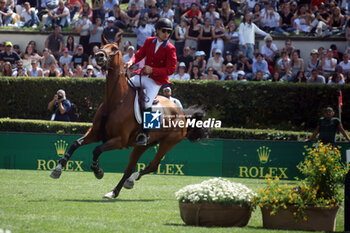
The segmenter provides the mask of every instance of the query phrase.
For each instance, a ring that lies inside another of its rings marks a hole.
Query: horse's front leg
[[[82,138],[79,139],[73,142],[68,151],[65,155],[65,156],[60,159],[58,164],[55,169],[54,169],[50,175],[50,177],[56,179],[60,178],[61,172],[62,174],[62,169],[64,168],[71,157],[75,150],[81,146],[83,141]]]
[[[128,164],[124,172],[124,174],[122,178],[119,182],[117,186],[110,192],[104,195],[103,198],[109,199],[116,198],[119,194],[123,186],[126,181],[131,175],[132,173],[135,169],[137,163],[142,154],[150,147],[148,146],[138,146],[134,147],[130,155]],[[135,180],[137,178],[136,176]]]
[[[63,167],[64,168],[76,149],[83,145],[89,144],[98,141],[97,137],[93,134],[92,133],[91,129],[90,129],[87,134],[73,142],[69,149],[66,153],[64,157],[60,159],[58,164],[55,169],[54,169],[50,175],[51,178],[58,179],[60,176],[62,172]]]
[[[122,149],[121,137],[117,137],[110,139],[104,143],[96,147],[93,152],[93,161],[91,167],[92,171],[93,169],[94,174],[97,179],[102,179],[104,175],[104,171],[99,167],[99,161],[98,159],[102,152],[103,152],[115,149]]]

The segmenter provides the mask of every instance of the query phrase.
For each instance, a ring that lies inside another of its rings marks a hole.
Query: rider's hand
[[[145,65],[144,68],[144,73],[147,74],[151,74],[152,72],[152,67],[151,67],[147,65]]]
[[[132,66],[132,61],[129,61],[125,63],[124,66],[126,69],[130,68],[131,64]]]

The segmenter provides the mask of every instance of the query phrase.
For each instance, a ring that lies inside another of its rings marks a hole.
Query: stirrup
[[[148,135],[144,133],[140,133],[136,138],[136,143],[137,145],[141,145],[145,146],[147,145],[149,140],[149,136]]]

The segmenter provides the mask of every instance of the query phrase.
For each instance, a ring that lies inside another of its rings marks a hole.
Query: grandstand
[[[260,81],[257,77],[260,67],[256,61],[256,55],[260,52],[263,56],[263,61],[268,63],[268,72],[265,71],[264,81],[298,82],[311,82],[311,69],[316,67],[324,78],[325,83],[348,83],[350,67],[347,56],[343,58],[343,54],[349,54],[350,30],[347,1],[329,1],[318,3],[311,1],[277,1],[270,4],[263,1],[243,1],[239,4],[233,1],[188,1],[176,0],[170,1],[142,0],[123,3],[116,0],[109,0],[104,3],[75,1],[53,1],[49,3],[32,1],[20,1],[15,5],[8,1],[0,0],[4,2],[0,7],[0,11],[5,12],[0,21],[2,38],[0,58],[1,70],[9,55],[4,55],[6,48],[5,44],[8,40],[14,45],[18,45],[20,49],[11,48],[11,52],[16,53],[23,62],[27,75],[32,68],[31,61],[37,59],[45,77],[50,71],[40,63],[45,47],[55,57],[57,76],[74,76],[75,72],[74,62],[67,62],[71,72],[62,73],[64,64],[59,61],[64,54],[64,49],[68,48],[69,55],[73,57],[77,52],[77,46],[82,45],[84,51],[89,57],[88,64],[94,66],[94,76],[105,77],[94,60],[93,47],[101,44],[101,34],[113,41],[122,34],[125,45],[122,50],[125,55],[129,45],[139,48],[146,37],[155,34],[154,23],[161,17],[170,18],[174,23],[174,32],[171,41],[176,45],[178,56],[178,63],[185,62],[188,74],[193,77],[191,67],[200,63],[201,58],[196,53],[204,52],[205,69],[200,71],[199,79],[208,79],[207,70],[210,63],[218,80],[237,80],[238,74],[243,71],[248,81]],[[272,40],[259,36],[251,38],[244,38],[243,28],[245,24],[259,28]],[[287,51],[288,56],[286,66],[281,74],[282,54]],[[54,40],[51,32],[56,24],[60,30],[58,39]],[[12,76],[18,75],[16,62],[9,59],[12,66]],[[30,41],[35,41],[36,45],[31,54],[26,53]],[[183,54],[184,46],[190,48],[188,56]],[[311,59],[311,52],[317,50],[317,58]],[[221,56],[215,59],[215,50],[220,50]],[[233,69],[225,69],[228,63],[234,64]],[[246,13],[252,18],[247,22],[244,20]],[[192,18],[198,18],[198,23],[194,27]],[[254,52],[247,53],[247,46],[253,48]],[[73,42],[68,44],[68,37],[73,38]],[[303,78],[297,77],[297,73],[303,73]],[[293,50],[299,55],[293,58]],[[208,26],[204,23],[208,17]],[[86,74],[86,65],[82,69]],[[174,78],[178,70],[170,78]],[[58,47],[52,46],[57,42]],[[208,61],[212,57],[212,62]]]

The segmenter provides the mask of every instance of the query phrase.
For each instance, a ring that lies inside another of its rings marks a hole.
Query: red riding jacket
[[[168,76],[173,74],[176,68],[177,61],[176,52],[176,48],[168,41],[164,42],[158,49],[156,53],[154,53],[157,42],[157,37],[150,37],[146,39],[146,40],[143,46],[136,52],[135,56],[131,58],[133,64],[137,63],[146,57],[145,65],[152,67],[152,73],[148,76],[151,78],[159,85],[163,85],[169,83]]]

